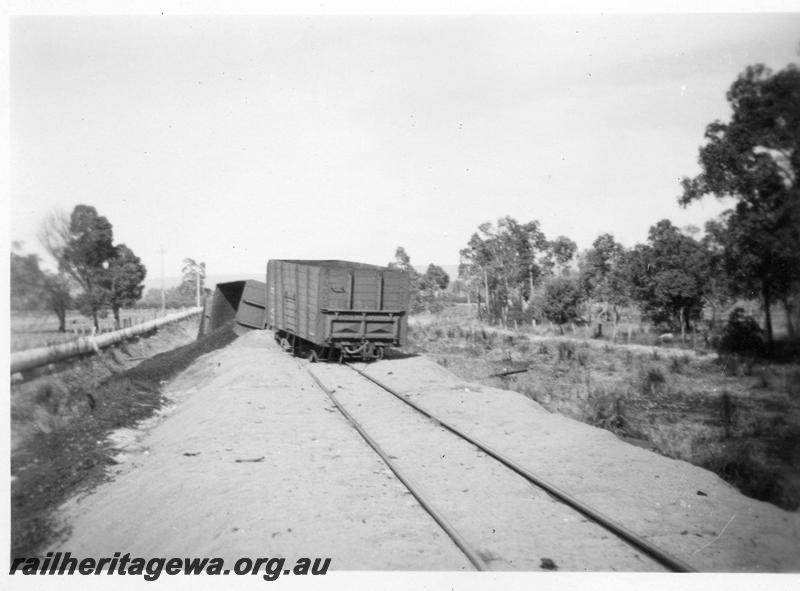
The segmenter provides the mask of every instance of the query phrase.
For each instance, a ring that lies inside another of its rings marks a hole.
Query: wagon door
[[[329,276],[328,306],[326,310],[327,326],[326,333],[332,341],[344,343],[355,343],[367,341],[377,344],[398,342],[400,335],[400,315],[396,310],[390,313],[385,312],[386,287],[384,273],[379,269],[350,268],[331,268]]]
[[[351,294],[351,304],[350,309],[362,311],[382,309],[383,281],[383,275],[379,270],[365,269],[354,269],[350,271]]]
[[[336,267],[328,269],[328,291],[326,300],[328,309],[344,311],[345,310],[362,311],[371,310],[380,310],[382,305],[383,283],[382,275],[379,270]]]

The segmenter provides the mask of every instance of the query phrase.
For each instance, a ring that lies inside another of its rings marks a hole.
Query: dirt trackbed
[[[169,403],[140,427],[117,430],[112,439],[118,451],[111,479],[88,494],[68,501],[58,513],[66,535],[48,549],[67,549],[75,555],[102,556],[117,551],[146,556],[217,556],[232,560],[244,556],[330,556],[335,570],[469,570],[471,565],[348,424],[303,369],[308,362],[291,357],[277,347],[268,332],[253,331],[222,349],[204,355],[164,388]],[[565,490],[701,571],[783,572],[800,570],[800,515],[745,497],[709,471],[626,444],[607,432],[548,412],[536,403],[516,393],[465,383],[423,356],[370,363],[366,371]],[[538,540],[530,563],[511,559],[509,538],[494,545],[490,536],[480,546],[494,570],[535,570],[545,556],[562,570],[649,570],[645,562],[594,555],[573,533],[579,514],[556,523],[527,518],[526,531],[498,514],[497,528],[517,536],[520,544],[532,536]],[[468,507],[456,493],[437,499],[442,509],[468,529],[471,511],[492,512],[494,499],[484,499],[481,507]],[[445,487],[461,476],[444,470],[428,472],[428,488]],[[525,507],[532,492],[522,485],[502,501]],[[405,445],[431,448],[433,441],[409,431]],[[375,430],[395,419],[374,410],[372,420]],[[332,384],[352,393],[355,384]]]

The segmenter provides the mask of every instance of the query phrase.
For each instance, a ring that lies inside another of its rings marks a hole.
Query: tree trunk
[[[93,324],[95,332],[99,332],[100,326],[99,328],[99,323],[97,311],[96,309],[92,309],[91,314],[93,322]]]
[[[591,299],[587,299],[587,323],[589,327],[591,327],[593,323],[592,309],[592,305],[593,303]]]
[[[529,276],[530,290],[528,300],[528,307],[531,303],[533,298],[534,293],[533,268],[529,269]]]
[[[713,333],[716,329],[717,308],[716,306],[712,304],[711,307],[711,332]]]
[[[785,311],[788,336],[792,339],[794,339],[796,335],[796,328],[794,324],[794,320],[793,315],[794,311],[794,307],[788,296],[784,296],[781,300]]]
[[[59,321],[59,325],[58,332],[62,333],[66,333],[66,311],[58,308],[54,308],[54,313],[56,314]]]
[[[113,312],[115,329],[118,330],[120,329],[120,308],[117,306],[113,306],[112,309]]]
[[[762,288],[762,293],[764,302],[765,320],[765,328],[767,335],[767,342],[768,352],[771,356],[773,352],[773,334],[771,314],[771,303],[772,303],[770,286],[765,282]]]
[[[679,318],[681,333],[681,342],[685,344],[685,328],[686,328],[684,307],[679,308]]]
[[[612,342],[616,343],[619,317],[618,312],[616,306],[612,306],[612,319],[613,323],[612,328]]]
[[[488,275],[486,269],[483,269],[484,280],[485,296],[487,312],[487,317],[488,315],[491,321],[491,314],[489,313],[490,301],[489,294],[488,279]]]

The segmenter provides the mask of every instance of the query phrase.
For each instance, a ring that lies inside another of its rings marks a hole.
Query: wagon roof
[[[333,268],[351,268],[377,270],[391,270],[402,271],[399,269],[392,269],[388,267],[374,265],[363,263],[354,262],[339,260],[299,260],[281,259],[278,261],[282,262],[300,265]]]

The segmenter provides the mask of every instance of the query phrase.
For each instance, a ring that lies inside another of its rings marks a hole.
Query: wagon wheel
[[[384,359],[385,349],[384,347],[377,347],[376,356],[376,360],[380,360]]]
[[[339,364],[343,364],[345,355],[344,349],[342,348],[340,349],[339,350],[339,357],[338,362]]]

